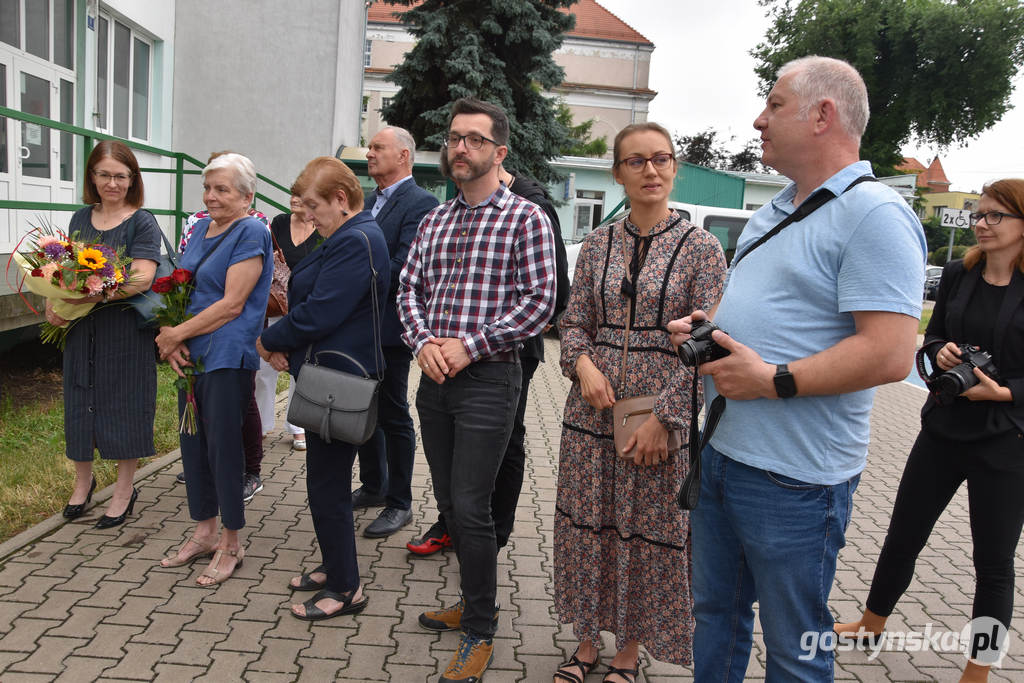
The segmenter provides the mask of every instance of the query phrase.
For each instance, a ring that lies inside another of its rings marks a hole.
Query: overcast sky
[[[649,119],[665,125],[669,130],[682,135],[693,134],[711,127],[727,135],[734,135],[733,152],[756,135],[751,123],[764,105],[757,93],[758,81],[753,71],[754,60],[748,53],[763,37],[768,24],[764,10],[753,0],[597,0],[604,6],[655,44],[649,86],[659,94],[651,103]],[[1024,177],[1024,78],[1018,77],[1012,100],[1014,106],[997,125],[963,147],[941,151],[931,147],[910,145],[902,151],[927,165],[938,153],[953,190],[978,191],[986,181],[1003,177]]]

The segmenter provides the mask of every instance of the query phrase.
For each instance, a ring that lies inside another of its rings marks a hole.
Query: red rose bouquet
[[[170,276],[157,278],[152,285],[152,291],[162,296],[162,305],[153,312],[159,326],[177,326],[194,316],[187,311],[194,286],[194,279],[191,271],[179,268],[174,270]],[[197,430],[197,408],[194,393],[195,376],[203,372],[202,362],[194,362],[196,364],[180,368],[184,375],[177,378],[174,383],[177,390],[186,392],[186,403],[181,417],[179,431],[186,434],[195,434]]]
[[[95,303],[68,303],[65,299],[102,294],[105,301],[128,283],[131,270],[131,258],[124,256],[123,251],[98,243],[85,243],[77,239],[77,233],[70,236],[46,224],[41,227],[33,227],[17,246],[26,245],[24,250],[15,249],[7,264],[9,273],[12,261],[20,268],[22,276],[15,289],[21,295],[24,288],[49,300],[55,314],[72,323],[59,327],[43,322],[41,336],[44,342],[56,343],[62,347],[69,325],[89,313]]]

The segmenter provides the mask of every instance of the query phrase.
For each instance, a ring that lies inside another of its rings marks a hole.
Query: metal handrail
[[[175,174],[174,209],[158,209],[146,207],[152,214],[173,216],[174,220],[176,240],[181,237],[182,221],[190,215],[183,207],[183,180],[185,175],[199,175],[206,164],[185,153],[177,152],[87,129],[6,107],[0,105],[0,117],[41,125],[59,131],[82,137],[83,150],[82,159],[83,166],[80,170],[84,176],[84,165],[96,141],[108,140],[121,142],[131,148],[175,160],[174,168],[140,168],[140,172]],[[14,200],[0,200],[0,209],[12,209],[50,211],[73,211],[82,207],[78,204],[52,203]],[[285,205],[257,191],[255,198],[282,212],[291,210]],[[261,174],[257,174],[256,179],[290,196],[290,189]],[[186,163],[196,167],[186,169]]]

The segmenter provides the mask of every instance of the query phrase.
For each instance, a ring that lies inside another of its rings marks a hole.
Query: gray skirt
[[[98,449],[102,458],[117,460],[151,456],[155,453],[153,435],[156,395],[155,329],[138,330],[138,316],[130,306],[121,302],[99,307],[72,326],[68,332],[63,360],[64,426],[67,458],[84,462],[93,460],[94,449]]]

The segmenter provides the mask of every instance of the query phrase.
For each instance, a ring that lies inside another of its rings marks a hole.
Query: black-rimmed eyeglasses
[[[652,165],[655,170],[664,170],[669,168],[674,160],[674,155],[667,153],[660,153],[649,157],[643,157],[637,156],[621,159],[618,163],[631,171],[638,172],[642,171],[649,161]]]
[[[444,141],[444,146],[448,148],[456,148],[464,140],[467,148],[475,150],[480,149],[485,141],[493,144],[496,146],[500,146],[498,142],[492,139],[482,135],[474,133],[464,135],[460,135],[455,133],[450,133]]]
[[[969,218],[972,225],[979,223],[983,218],[987,225],[992,226],[998,225],[1004,217],[1024,219],[1024,216],[996,211],[991,211],[987,212],[974,212],[969,214]]]

